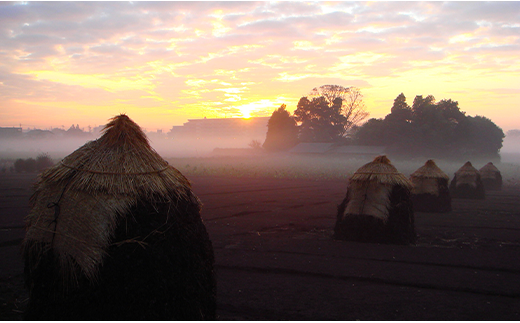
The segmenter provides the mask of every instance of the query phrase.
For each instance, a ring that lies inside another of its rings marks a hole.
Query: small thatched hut
[[[425,164],[410,175],[410,179],[413,185],[411,192],[414,211],[423,212],[447,212],[451,211],[451,198],[449,190],[449,176],[440,169],[433,160],[428,160]]]
[[[41,174],[31,198],[31,209],[26,219],[27,231],[23,244],[23,255],[25,263],[25,277],[30,296],[25,318],[29,320],[198,320],[215,319],[216,303],[216,289],[213,248],[200,214],[201,202],[192,192],[189,182],[179,171],[172,167],[152,149],[140,127],[124,114],[110,120],[99,139],[87,143],[66,157],[58,164]]]
[[[483,185],[479,171],[472,166],[471,162],[467,161],[456,173],[455,171],[454,177],[450,183],[449,189],[452,198],[472,199],[485,199],[485,193]]]
[[[491,161],[489,163],[482,167],[479,171],[483,185],[485,190],[496,191],[500,191],[502,187],[502,177],[500,171],[495,167]]]
[[[365,242],[404,244],[414,243],[416,238],[414,223],[414,216],[410,193],[412,186],[411,182],[392,165],[386,156],[378,156],[371,162],[366,164],[357,170],[350,179],[345,199],[338,207],[338,212],[334,232],[334,239]]]

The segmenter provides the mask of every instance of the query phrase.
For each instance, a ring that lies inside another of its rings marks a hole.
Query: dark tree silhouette
[[[299,101],[297,108],[294,112],[295,120],[300,123],[299,140],[303,142],[332,142],[340,139],[345,132],[344,127],[347,118],[341,114],[342,104],[342,99],[338,97],[331,104],[324,96],[312,98],[310,101],[307,97],[302,97]]]
[[[50,167],[54,164],[52,160],[48,154],[44,153],[40,154],[39,154],[36,159],[36,170],[39,172],[41,172],[46,169]]]
[[[330,106],[332,106],[336,98],[340,98],[342,102],[341,112],[345,118],[344,121],[344,133],[348,132],[353,127],[368,117],[369,114],[366,110],[365,104],[363,100],[363,96],[358,88],[354,87],[350,87],[346,88],[339,85],[324,85],[313,89],[307,98],[311,99],[320,97],[324,97]]]
[[[286,109],[286,105],[282,104],[279,108],[274,111],[269,120],[267,125],[268,129],[266,135],[266,139],[262,147],[268,151],[285,151],[295,146],[298,141],[298,130],[296,122]]]
[[[410,107],[406,102],[406,98],[402,92],[394,101],[394,103],[391,109],[391,113],[384,119],[387,120],[403,123],[406,122],[410,122],[412,119],[412,111]]]
[[[407,105],[405,96],[402,92],[394,101],[390,114],[383,119],[372,119],[359,128],[354,139],[358,144],[375,145],[384,145],[388,147],[388,151],[405,155],[424,155],[440,157],[458,157],[483,156],[496,158],[501,147],[504,136],[503,131],[490,120],[482,116],[468,117],[458,106],[458,102],[450,99],[445,99],[436,103],[434,97],[429,95],[425,98],[420,95],[416,96],[411,108]]]
[[[487,156],[495,154],[501,149],[503,140],[505,136],[502,129],[499,127],[489,119],[483,116],[466,117],[469,126],[469,130],[466,136],[468,144],[468,148],[465,153],[471,155],[483,155]]]
[[[355,135],[355,143],[363,145],[388,145],[389,141],[387,139],[386,134],[387,130],[383,119],[379,119],[371,118],[363,125],[358,129]]]

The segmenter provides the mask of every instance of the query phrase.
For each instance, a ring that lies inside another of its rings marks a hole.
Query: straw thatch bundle
[[[477,199],[485,199],[485,193],[481,177],[477,169],[476,170],[468,160],[456,173],[449,186],[450,192],[452,198]]]
[[[410,196],[411,182],[392,165],[386,156],[380,156],[375,158],[373,162],[367,164],[358,169],[350,179],[345,199],[338,207],[338,212],[334,232],[334,239],[367,242],[404,244],[414,243],[416,238],[414,223],[414,217],[412,204]]]
[[[412,192],[412,200],[415,211],[424,212],[447,212],[451,211],[451,198],[448,185],[449,185],[449,176],[442,171],[435,163],[433,160],[428,160],[425,164],[410,175],[410,179],[413,185]]]
[[[216,296],[213,249],[200,215],[201,203],[193,193],[187,179],[158,155],[150,146],[146,137],[138,125],[124,114],[110,120],[99,139],[86,144],[40,175],[31,200],[31,209],[26,219],[27,231],[23,244],[26,283],[31,294],[25,318],[32,320],[198,320],[215,318]]]
[[[500,191],[502,187],[502,177],[500,171],[495,167],[491,161],[489,163],[482,167],[479,171],[483,185],[485,190],[493,190]]]

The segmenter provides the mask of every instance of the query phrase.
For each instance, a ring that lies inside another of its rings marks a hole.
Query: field
[[[275,155],[259,154],[250,156],[239,156],[192,158],[173,158],[167,159],[170,165],[174,166],[187,176],[214,176],[260,178],[302,179],[323,180],[347,180],[357,169],[366,163],[372,161],[374,157],[365,157],[349,158],[339,155],[335,156],[311,155],[299,155],[283,154]],[[520,155],[510,154],[504,158],[507,162],[492,161],[500,169],[505,185],[514,186],[520,185]],[[389,156],[392,163],[401,173],[408,176],[426,163],[426,158],[420,158],[409,160],[401,160],[393,156]],[[454,174],[467,160],[453,161],[435,159],[436,164],[447,174],[452,178]],[[483,160],[471,160],[473,166],[479,169],[491,160],[481,159]]]
[[[334,158],[324,162],[318,158],[295,159],[286,155],[273,158],[178,158],[168,160],[191,180],[194,191],[203,202],[202,215],[214,246],[216,261],[219,320],[520,320],[520,187],[518,183],[518,165],[499,164],[506,183],[502,192],[488,192],[485,200],[453,200],[453,211],[445,214],[415,212],[418,241],[416,245],[402,246],[336,241],[331,238],[337,207],[346,193],[347,176],[368,160],[346,160]],[[35,179],[35,174],[0,174],[0,304],[0,320],[20,320],[28,296],[23,287],[23,266],[19,251],[21,240],[24,236],[23,217],[28,211],[27,201],[31,193],[30,185]],[[423,164],[424,161],[393,162],[401,172],[408,175]],[[439,161],[438,165],[451,176],[461,165]],[[480,168],[483,164],[475,162],[473,166]]]

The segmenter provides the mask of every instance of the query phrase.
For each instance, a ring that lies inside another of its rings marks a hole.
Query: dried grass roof
[[[412,184],[402,173],[398,172],[396,168],[392,165],[389,159],[384,155],[376,157],[372,162],[366,164],[361,167],[354,173],[350,179],[350,181],[375,181],[382,184],[399,185],[407,187],[411,189],[412,188]]]
[[[80,269],[91,281],[97,277],[99,265],[106,255],[118,220],[128,212],[132,206],[142,202],[157,203],[171,203],[172,208],[180,207],[186,203],[201,203],[192,193],[189,182],[179,171],[172,167],[151,148],[145,135],[138,125],[125,115],[120,115],[111,119],[104,129],[101,137],[84,145],[66,157],[58,164],[41,174],[31,201],[31,210],[25,219],[28,226],[23,246],[25,257],[34,263],[38,263],[42,250],[41,244],[52,245],[58,257],[66,281],[74,281]]]
[[[440,169],[433,160],[430,159],[422,166],[409,176],[416,178],[442,178],[448,180],[449,180],[449,176]]]
[[[98,139],[87,143],[63,159],[60,163],[41,174],[39,184],[52,182],[57,183],[62,183],[69,180],[68,189],[82,191],[92,194],[124,195],[136,198],[152,199],[172,196],[186,197],[183,190],[190,187],[188,180],[177,170],[169,165],[150,145],[144,133],[137,124],[126,115],[122,114],[111,119],[103,130],[103,135]]]
[[[469,161],[468,161],[460,168],[455,173],[455,175],[462,176],[460,175],[478,174],[478,170],[472,166],[471,162]]]
[[[500,173],[500,172],[496,166],[491,162],[489,162],[489,163],[483,166],[479,171],[479,172],[484,173]]]

